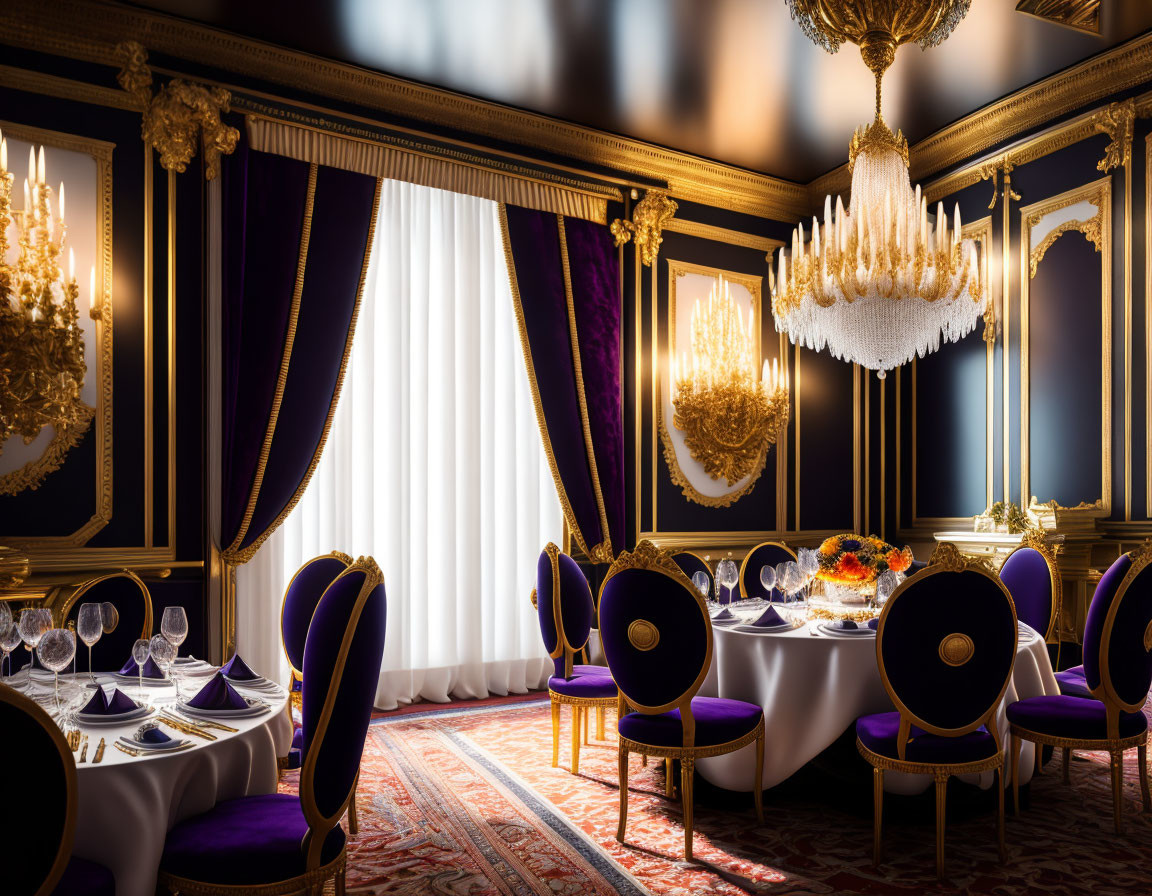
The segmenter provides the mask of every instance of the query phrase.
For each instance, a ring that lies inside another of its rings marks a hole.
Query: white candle
[[[0,169],[7,173],[7,147],[6,140],[0,140]]]
[[[29,147],[29,159],[27,177],[29,181],[35,181],[36,171],[36,167],[35,152],[33,147]]]
[[[960,213],[958,203],[954,207],[954,219],[953,242],[954,245],[960,241],[962,227]]]
[[[44,148],[42,145],[40,149],[37,167],[37,181],[41,184],[46,183],[45,168]]]
[[[65,190],[64,183],[61,181],[59,189],[59,218],[62,224],[65,216]]]

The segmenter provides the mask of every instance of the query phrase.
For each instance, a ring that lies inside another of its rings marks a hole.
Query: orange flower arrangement
[[[890,569],[897,572],[904,572],[910,567],[913,557],[911,550],[907,546],[900,549],[874,536],[862,536],[851,534],[842,534],[826,539],[821,545],[817,554],[821,566],[815,577],[822,580],[851,587],[868,586],[883,572]]]

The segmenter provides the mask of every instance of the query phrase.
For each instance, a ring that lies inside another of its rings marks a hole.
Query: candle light
[[[61,181],[59,189],[59,218],[61,223],[63,223],[65,215],[65,190],[64,183]]]
[[[37,165],[37,182],[41,184],[46,184],[45,169],[44,147],[41,145]]]
[[[0,170],[7,172],[8,165],[7,164],[7,147],[6,140],[0,138]]]
[[[36,169],[35,152],[33,147],[29,147],[29,159],[27,176],[27,180],[35,182]]]

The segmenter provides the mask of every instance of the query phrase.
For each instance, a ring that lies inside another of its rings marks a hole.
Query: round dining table
[[[762,781],[766,790],[784,781],[837,740],[861,716],[895,709],[882,683],[877,664],[875,634],[833,635],[814,620],[789,630],[759,632],[713,623],[713,661],[698,695],[736,699],[760,705],[764,708],[766,733]],[[1043,638],[1021,622],[1017,654],[1010,683],[996,714],[996,723],[1006,751],[1009,740],[1005,706],[1022,698],[1060,693]],[[754,785],[755,744],[732,753],[696,761],[696,768],[705,779],[716,786],[733,791],[751,791]],[[887,771],[884,776],[885,791],[913,795],[932,786],[933,777]],[[1019,767],[1021,784],[1030,781],[1035,761],[1033,744],[1023,743]],[[994,772],[959,777],[984,789],[993,786]],[[736,613],[742,617],[755,618],[759,611],[741,610],[737,604]],[[1005,763],[1005,784],[1010,783],[1010,762]]]
[[[75,751],[78,775],[78,817],[72,854],[101,863],[115,875],[117,896],[155,896],[158,868],[167,832],[178,822],[211,809],[216,803],[249,795],[275,792],[278,781],[278,756],[288,755],[293,727],[286,710],[288,696],[282,688],[254,690],[236,688],[242,696],[255,697],[268,705],[268,712],[245,718],[218,718],[211,720],[237,730],[231,732],[207,726],[204,719],[186,719],[216,738],[212,740],[161,726],[166,735],[187,740],[191,747],[176,752],[130,755],[113,746],[118,738],[131,735],[145,719],[118,726],[78,726],[82,736],[87,735],[87,748]],[[114,686],[162,711],[172,711],[176,693],[171,685],[146,686],[142,692],[134,684],[97,674],[109,694]],[[189,699],[211,676],[181,677],[182,698]],[[95,761],[101,738],[105,745],[99,762]]]

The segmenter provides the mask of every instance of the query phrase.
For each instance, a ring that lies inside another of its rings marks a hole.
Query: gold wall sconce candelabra
[[[755,348],[754,317],[750,312],[746,321],[725,280],[719,277],[705,304],[698,299],[693,309],[691,329],[691,357],[685,354],[679,362],[671,358],[673,424],[685,434],[685,442],[691,454],[714,480],[723,477],[730,486],[759,471],[764,455],[787,425],[790,409],[788,373],[774,359],[771,365],[765,360],[758,376]]]
[[[23,183],[24,210],[12,209],[13,175],[8,171],[7,143],[0,134],[0,454],[9,438],[20,437],[28,445],[48,426],[63,438],[68,450],[76,445],[91,423],[95,410],[80,398],[86,371],[83,338],[77,307],[79,296],[73,251],[69,247],[67,276],[60,269],[67,236],[63,182],[54,208],[54,191],[47,185],[43,147],[29,152],[29,174]],[[101,316],[95,300],[95,268],[91,269],[89,314],[94,318]],[[18,239],[16,263],[9,263],[9,230],[14,223]],[[38,487],[48,469],[29,487]]]

